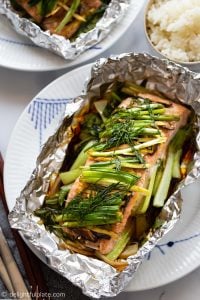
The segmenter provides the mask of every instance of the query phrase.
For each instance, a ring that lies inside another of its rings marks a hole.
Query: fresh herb
[[[107,5],[106,4],[102,4],[100,8],[97,9],[94,13],[90,15],[86,18],[86,22],[82,23],[79,29],[73,37],[72,41],[73,41],[78,37],[79,37],[81,33],[85,33],[93,29],[96,25],[96,24],[102,16],[104,13],[107,7]],[[110,1],[111,0],[107,1],[109,3]]]
[[[94,226],[95,225],[113,224],[119,222],[121,219],[121,215],[120,208],[122,204],[124,198],[127,193],[126,186],[122,187],[119,183],[114,183],[116,184],[111,184],[106,187],[95,185],[90,185],[90,191],[89,195],[85,195],[83,192],[74,197],[74,198],[65,208],[57,207],[52,209],[51,204],[47,201],[45,204],[45,206],[35,211],[35,215],[41,218],[44,222],[45,226],[58,225],[62,228],[62,226],[71,227]],[[60,201],[58,196],[56,200]],[[64,193],[64,189],[62,192]]]
[[[104,185],[108,185],[112,183],[116,183],[119,182],[123,185],[132,187],[131,186],[133,185],[138,181],[139,177],[137,175],[123,171],[117,171],[110,169],[103,168],[105,169],[100,168],[92,169],[88,168],[90,169],[84,169],[82,170],[81,179],[82,181],[95,184],[95,183]]]
[[[48,206],[52,208],[56,208],[60,209],[60,207],[62,207],[66,197],[71,187],[71,185],[63,185],[58,192],[51,196],[47,196],[45,199],[44,206]]]
[[[161,207],[163,206],[168,194],[172,177],[173,177],[173,166],[174,162],[176,159],[176,155],[177,151],[183,147],[183,145],[191,133],[191,128],[190,126],[188,127],[182,128],[177,132],[169,146],[169,147],[165,168],[157,190],[153,201],[153,205],[156,207]]]
[[[140,153],[135,146],[140,140],[140,136],[147,136],[151,137],[156,136],[161,134],[159,129],[155,123],[156,116],[159,116],[164,113],[164,109],[162,104],[156,103],[151,104],[147,101],[142,101],[142,104],[135,106],[135,103],[133,102],[134,106],[130,108],[125,109],[121,108],[116,110],[110,118],[104,122],[104,129],[99,132],[100,142],[94,146],[94,151],[103,151],[123,145],[129,145],[132,149],[132,151],[139,161],[140,163],[144,163],[144,160]],[[143,120],[146,116],[148,120]]]
[[[57,34],[58,33],[62,31],[62,30],[65,26],[66,25],[70,22],[73,17],[73,15],[76,11],[78,7],[80,4],[80,0],[73,0],[73,1],[68,11],[65,16],[56,29]]]
[[[138,150],[139,150],[151,147],[152,146],[166,142],[166,137],[164,137],[160,136],[160,137],[152,139],[146,142],[135,145],[134,148],[129,146],[125,148],[115,150],[105,151],[100,151],[104,146],[104,144],[103,143],[100,149],[100,145],[98,145],[94,147],[90,150],[88,151],[89,155],[97,157],[107,157],[121,155],[129,155],[134,156],[137,150],[139,155],[140,155]],[[96,148],[97,146],[99,150],[97,152]],[[139,157],[136,158],[140,159]]]

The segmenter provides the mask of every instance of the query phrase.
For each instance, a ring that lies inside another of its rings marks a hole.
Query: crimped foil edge
[[[90,80],[87,87],[86,95],[83,95],[66,105],[66,111],[70,110],[71,114],[66,116],[61,126],[55,135],[50,138],[45,145],[37,161],[37,167],[28,183],[17,200],[15,207],[9,216],[11,227],[19,229],[30,242],[47,257],[49,265],[73,283],[81,288],[84,294],[94,298],[99,298],[103,296],[109,297],[117,295],[128,283],[133,277],[138,267],[145,257],[153,248],[163,235],[173,228],[180,216],[182,198],[181,193],[182,189],[196,180],[200,174],[200,135],[199,130],[200,120],[199,116],[200,112],[200,75],[167,60],[162,60],[146,54],[140,54],[128,53],[106,59],[101,59],[96,62],[93,68]],[[99,260],[78,254],[70,254],[69,250],[64,251],[58,250],[56,242],[58,239],[54,235],[47,232],[43,226],[37,224],[38,219],[31,214],[31,210],[42,203],[45,192],[48,186],[48,180],[52,171],[57,171],[61,167],[65,154],[68,143],[64,144],[62,140],[66,138],[66,128],[67,124],[71,124],[71,117],[74,111],[78,115],[77,109],[82,105],[82,109],[91,98],[99,95],[101,85],[106,82],[111,82],[117,78],[119,80],[130,80],[130,78],[139,80],[149,78],[148,84],[149,88],[161,91],[169,98],[189,105],[194,108],[197,118],[197,122],[196,126],[198,130],[196,140],[197,151],[194,158],[194,165],[192,169],[185,179],[179,185],[177,189],[167,201],[159,217],[164,222],[162,227],[149,236],[149,240],[141,247],[136,255],[128,258],[129,265],[123,272],[119,273],[113,268],[105,263]],[[27,209],[26,201],[31,209]]]

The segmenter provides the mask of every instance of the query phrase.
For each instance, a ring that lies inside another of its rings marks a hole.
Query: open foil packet
[[[47,258],[48,265],[73,283],[81,288],[84,294],[94,298],[99,298],[103,296],[109,297],[114,296],[121,292],[132,278],[136,275],[136,271],[145,256],[149,253],[158,242],[163,235],[173,228],[180,216],[181,206],[182,201],[181,196],[181,189],[195,181],[200,174],[200,137],[199,130],[200,120],[199,116],[200,112],[200,76],[174,63],[156,58],[146,54],[136,54],[130,53],[105,59],[101,59],[95,63],[92,70],[91,77],[84,94],[70,102],[66,106],[66,115],[55,135],[51,136],[44,146],[38,158],[36,167],[30,179],[21,193],[12,212],[10,213],[9,218],[12,228],[17,228],[29,242]],[[117,272],[114,268],[102,261],[79,254],[73,254],[66,250],[59,250],[57,245],[58,239],[55,235],[45,230],[44,225],[37,224],[38,218],[31,213],[42,205],[45,195],[48,189],[50,176],[53,172],[58,172],[62,165],[70,141],[68,128],[73,119],[73,113],[80,114],[83,110],[90,102],[92,97],[99,96],[103,85],[110,83],[116,80],[124,82],[126,80],[136,82],[145,80],[149,89],[160,91],[164,95],[172,100],[186,104],[193,108],[196,113],[197,121],[195,125],[197,134],[196,139],[197,152],[195,154],[192,169],[185,179],[179,184],[178,188],[166,202],[158,218],[162,222],[162,226],[148,235],[148,239],[135,255],[128,258],[128,266],[123,272]]]
[[[51,34],[47,31],[42,30],[38,25],[34,23],[29,19],[20,17],[18,13],[13,9],[10,0],[0,0],[0,13],[6,16],[10,21],[17,32],[29,38],[32,42],[38,46],[45,48],[59,55],[68,60],[73,60],[86,50],[92,47],[98,43],[106,37],[116,23],[120,21],[122,17],[123,18],[131,0],[111,0],[111,1],[103,16],[97,23],[95,27],[91,30],[85,33],[80,34],[80,36],[73,42],[66,38],[62,36]]]

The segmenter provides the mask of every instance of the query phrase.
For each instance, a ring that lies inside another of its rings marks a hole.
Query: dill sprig
[[[43,207],[35,211],[35,215],[40,217],[44,222],[45,226],[48,226],[52,224],[58,224],[59,226],[74,227],[90,226],[95,225],[113,224],[119,222],[121,219],[121,215],[120,208],[122,204],[124,198],[127,192],[128,188],[127,186],[123,186],[119,183],[115,183],[105,187],[90,184],[86,194],[85,191],[75,196],[74,198],[65,208],[55,209],[48,206]]]
[[[87,220],[89,215],[92,213],[97,213],[99,214],[102,210],[105,213],[104,207],[106,206],[107,211],[106,214],[107,215],[109,211],[115,212],[115,217],[118,212],[124,196],[125,194],[125,189],[119,188],[119,183],[115,183],[103,188],[101,185],[101,189],[97,189],[97,187],[95,184],[95,190],[90,190],[88,197],[85,197],[83,193],[78,194],[67,206],[67,207],[63,209],[63,215],[70,214],[70,220],[82,221]],[[113,210],[113,205],[115,209]],[[105,217],[109,217],[107,216],[103,215]]]
[[[93,148],[98,151],[102,151],[110,149],[115,147],[119,147],[120,145],[127,144],[132,147],[132,151],[137,158],[141,163],[144,163],[144,160],[140,152],[135,149],[135,145],[139,142],[141,136],[153,136],[160,135],[160,130],[155,124],[155,120],[154,113],[163,112],[163,105],[157,104],[152,104],[147,101],[141,103],[137,103],[131,107],[127,109],[121,108],[116,110],[110,118],[104,124],[105,128],[101,131],[99,135],[101,139]],[[140,120],[141,116],[149,117],[149,120]]]
[[[113,147],[118,147],[123,144],[133,145],[133,140],[137,138],[140,134],[142,132],[143,128],[139,127],[140,128],[134,127],[134,126],[131,119],[128,118],[126,119],[114,124],[112,122],[112,126],[111,128],[107,127],[103,135],[103,132],[101,136],[106,136],[106,142],[104,145],[103,150],[109,149]]]

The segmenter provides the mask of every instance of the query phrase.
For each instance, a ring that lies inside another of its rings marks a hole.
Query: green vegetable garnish
[[[73,0],[73,1],[68,11],[65,16],[56,29],[57,34],[58,33],[62,31],[62,30],[65,26],[66,25],[70,22],[72,18],[74,13],[75,13],[80,3],[80,0]]]

